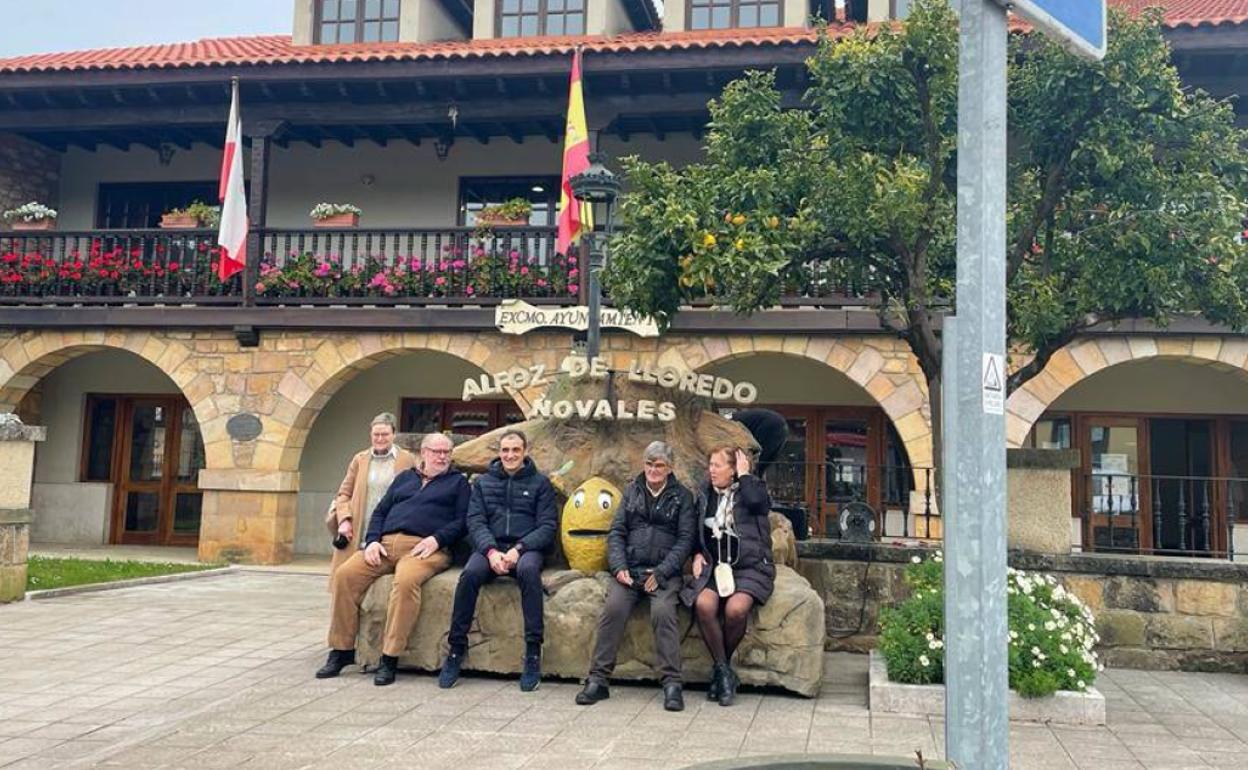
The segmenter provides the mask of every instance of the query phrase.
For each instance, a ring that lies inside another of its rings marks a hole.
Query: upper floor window
[[[509,37],[551,35],[582,35],[585,30],[585,0],[499,0],[497,4],[498,10],[497,28],[499,37]]]
[[[688,0],[688,11],[689,29],[696,30],[781,26],[783,0]]]
[[[393,42],[399,39],[399,12],[400,0],[317,0],[317,42],[323,44],[370,42]]]

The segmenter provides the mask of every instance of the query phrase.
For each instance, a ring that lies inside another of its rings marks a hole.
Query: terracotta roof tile
[[[390,43],[295,46],[288,35],[272,35],[205,39],[194,42],[32,55],[0,59],[0,73],[211,67],[319,63],[398,61],[424,61],[568,54],[580,43],[590,53],[786,46],[812,43],[815,34],[806,28],[775,28],[682,32],[643,32],[612,36],[487,39],[430,43]],[[1248,0],[1110,0],[1112,5],[1137,11],[1149,6],[1164,5],[1167,27],[1191,27],[1248,24]],[[851,28],[848,24],[835,28],[839,33]]]

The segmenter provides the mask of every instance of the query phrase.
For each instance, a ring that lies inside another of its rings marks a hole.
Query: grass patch
[[[69,558],[30,556],[28,562],[27,590],[32,591],[122,580],[205,570],[222,566],[218,564],[183,564],[133,561],[97,560]]]

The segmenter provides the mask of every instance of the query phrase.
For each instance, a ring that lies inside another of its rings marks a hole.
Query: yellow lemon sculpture
[[[568,498],[563,509],[561,524],[561,544],[570,568],[586,572],[602,571],[607,569],[607,535],[616,509],[621,499],[621,493],[615,485],[600,477],[591,477],[582,483]]]

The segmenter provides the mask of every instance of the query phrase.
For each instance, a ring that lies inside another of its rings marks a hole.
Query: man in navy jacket
[[[333,677],[355,660],[354,648],[359,622],[359,607],[368,588],[380,575],[396,574],[389,602],[380,663],[373,682],[378,686],[394,683],[398,660],[419,615],[422,585],[451,564],[450,547],[463,536],[470,491],[466,476],[450,468],[451,440],[445,435],[431,432],[421,441],[421,466],[398,473],[371,516],[363,550],[352,555],[332,576],[332,614],[328,642],[331,649],[327,662],[316,674],[317,678]]]
[[[553,544],[558,522],[554,490],[548,478],[540,473],[527,453],[527,438],[520,430],[512,429],[504,432],[499,440],[499,457],[492,462],[487,472],[474,480],[467,516],[467,526],[475,550],[462,572],[455,592],[452,619],[448,637],[449,653],[443,664],[439,680],[440,688],[451,688],[457,682],[467,648],[467,637],[481,587],[499,576],[514,575],[519,583],[526,645],[520,689],[529,693],[540,685],[540,654],[543,637],[543,589],[540,577],[545,553]]]

